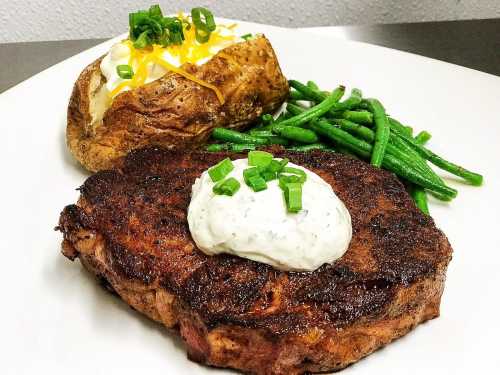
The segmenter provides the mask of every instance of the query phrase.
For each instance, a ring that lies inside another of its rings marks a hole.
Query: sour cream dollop
[[[234,196],[216,195],[212,190],[214,184],[206,170],[195,182],[192,188],[192,196],[188,211],[188,222],[192,237],[200,250],[209,255],[226,253],[268,264],[279,270],[292,271],[312,271],[327,263],[332,263],[345,253],[351,240],[352,230],[350,214],[344,204],[337,196],[330,185],[312,171],[292,163],[286,165],[304,170],[308,177],[303,186],[302,199],[302,210],[298,213],[288,213],[281,189],[277,180],[269,181],[267,189],[256,193],[244,183],[243,170],[248,168],[248,159],[233,160],[234,170],[226,177],[233,177],[239,181],[242,186]]]

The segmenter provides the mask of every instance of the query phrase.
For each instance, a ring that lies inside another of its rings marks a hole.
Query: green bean
[[[271,132],[272,128],[272,124],[262,125],[262,124],[254,128],[255,130],[262,131]]]
[[[388,152],[410,164],[414,164],[417,169],[423,174],[437,183],[445,185],[444,181],[431,169],[420,155],[403,141],[397,138],[395,135],[391,134],[390,139],[393,144],[388,144]],[[375,139],[375,133],[370,129],[366,127],[344,119],[336,119],[332,122],[350,133],[358,136],[369,143],[373,143]],[[303,109],[293,106],[289,109],[295,114],[301,113]]]
[[[423,145],[424,145],[430,140],[432,136],[429,132],[425,131],[421,131],[415,136],[415,140],[418,144]]]
[[[330,146],[327,145],[323,143],[315,143],[311,144],[303,145],[289,147],[288,150],[295,151],[306,152],[314,150],[326,150],[333,151]]]
[[[296,90],[290,90],[289,95],[289,99],[292,100],[306,100],[306,97],[300,92]]]
[[[368,110],[369,108],[368,104],[367,104],[366,100],[362,100],[359,104],[356,105],[351,109],[356,110]]]
[[[383,159],[382,166],[387,169],[408,180],[422,187],[453,198],[457,195],[457,190],[437,183],[424,176],[410,165],[403,161],[389,154],[385,154]],[[366,142],[361,140],[342,130],[333,126],[324,120],[319,119],[311,122],[311,129],[324,136],[332,140],[341,146],[348,148],[364,158],[369,158],[372,154],[373,146]]]
[[[269,145],[281,145],[286,146],[290,143],[289,140],[284,137],[273,135],[274,136],[264,137],[266,138]]]
[[[375,139],[373,148],[373,152],[371,156],[371,164],[377,167],[381,167],[382,163],[389,139],[390,135],[390,129],[388,120],[386,115],[385,110],[381,103],[376,99],[368,99],[367,101],[370,109],[373,114],[373,117],[375,125]]]
[[[330,92],[321,90],[317,84],[313,81],[307,81],[306,85],[310,88],[324,94],[326,96],[330,94]]]
[[[290,143],[287,139],[278,136],[273,133],[270,128],[269,130],[253,129],[251,129],[246,133],[252,136],[263,138],[267,139],[267,144],[272,145],[272,144],[287,145]]]
[[[387,146],[387,152],[413,166],[430,179],[437,183],[445,185],[441,178],[428,166],[423,158],[410,147],[400,140],[392,134],[390,136],[390,142]],[[371,129],[344,119],[333,120],[333,123],[339,126],[344,130],[350,133],[358,136],[369,143],[373,143],[375,139],[375,134]]]
[[[359,155],[365,158],[369,158],[371,153],[372,147],[369,143],[365,142],[338,128],[333,126],[326,121],[321,119],[318,119],[311,122],[311,129],[317,133],[333,141],[343,147],[346,147],[355,152]]]
[[[320,91],[313,88],[298,81],[294,80],[289,81],[290,86],[302,93],[307,100],[314,102],[320,102],[324,100],[329,96],[329,92]],[[352,89],[350,97],[345,100],[346,101],[336,103],[328,112],[330,115],[334,117],[339,115],[339,112],[352,109],[359,104],[362,100],[362,94],[361,90],[355,88]]]
[[[313,81],[308,81],[306,85],[310,88],[318,91],[321,91],[317,84]]]
[[[413,136],[413,128],[410,126],[405,126],[405,128],[406,128],[409,135]]]
[[[337,125],[342,129],[354,135],[359,137],[363,140],[371,144],[373,144],[375,140],[375,132],[368,128],[348,120],[342,119],[336,119],[332,122]],[[409,163],[413,163],[413,160],[405,153],[397,147],[389,143],[387,146],[387,152],[391,153],[392,155]]]
[[[316,143],[319,139],[315,132],[310,130],[294,126],[290,126],[282,125],[283,123],[273,125],[273,132],[287,139],[303,143]]]
[[[317,102],[321,102],[326,99],[327,95],[324,94],[318,90],[312,89],[312,88],[305,85],[298,81],[294,80],[289,80],[289,85],[304,95],[307,100],[309,100]]]
[[[477,186],[481,185],[483,180],[483,176],[477,173],[468,170],[460,166],[448,161],[434,153],[428,149],[418,143],[414,138],[402,133],[398,130],[392,126],[392,130],[405,141],[413,147],[424,159],[428,160],[432,163],[438,167],[455,175],[463,178],[467,181],[473,185]]]
[[[224,143],[222,144],[211,144],[206,147],[206,150],[210,152],[218,152],[231,150],[230,151],[240,152],[246,150],[254,150],[256,149],[256,145],[252,144],[238,144],[228,143]]]
[[[410,157],[423,173],[436,182],[445,185],[445,184],[441,177],[440,177],[430,168],[425,159],[424,159],[410,146],[395,134],[390,134],[390,142],[393,144]]]
[[[223,128],[215,128],[212,133],[212,137],[217,140],[227,142],[242,144],[266,145],[268,141],[264,138],[257,137],[247,134],[239,132],[234,130]]]
[[[322,115],[332,108],[333,105],[338,102],[345,90],[345,86],[339,86],[337,89],[333,90],[331,94],[328,96],[320,103],[306,110],[300,114],[280,122],[280,125],[287,126],[300,126]]]
[[[272,133],[271,129],[267,130],[257,129],[250,129],[247,133],[250,135],[258,137],[267,137],[274,136],[274,133]]]
[[[304,113],[305,108],[302,107],[293,103],[288,102],[286,108],[288,112],[295,116],[301,114],[303,111]]]
[[[384,160],[383,166],[387,169],[392,171],[396,174],[411,181],[412,182],[422,187],[436,192],[436,193],[444,195],[450,198],[455,198],[458,192],[454,189],[445,185],[438,184],[433,181],[429,180],[427,177],[423,176],[417,171],[410,166],[394,157],[392,155],[388,155]]]
[[[294,101],[288,101],[286,105],[286,110],[289,114],[293,116],[297,114],[292,111],[289,110],[289,106],[291,106],[293,108],[298,108],[302,111],[311,108],[311,106],[307,106]]]
[[[340,114],[340,118],[341,118],[360,124],[372,124],[373,122],[373,114],[367,111],[350,111],[348,110],[341,113]]]
[[[254,150],[258,147],[256,145],[252,144],[230,144],[230,149],[231,151],[240,152],[248,150]]]
[[[393,118],[389,118],[389,125],[393,133],[394,133],[401,137],[409,144],[424,158],[440,168],[465,179],[467,181],[473,185],[478,186],[482,184],[483,178],[480,174],[470,171],[443,158],[435,154],[431,151],[427,149],[420,143],[422,136],[417,140],[412,137],[411,128],[401,124],[400,122]],[[364,109],[368,108],[368,102],[364,100],[356,107],[359,109]],[[424,140],[431,135],[425,132]]]
[[[425,167],[429,172],[429,177],[433,178],[437,182],[444,184],[444,182],[442,178],[434,172],[434,170],[428,165],[426,160],[421,157],[419,153],[406,142],[397,135],[395,134],[391,134],[391,140],[395,142],[399,146],[405,150],[415,158],[415,160],[418,160],[425,165]],[[451,201],[453,199],[448,196],[431,191],[430,194],[434,196],[436,199],[447,202]]]
[[[330,122],[338,126],[342,129],[352,134],[357,136],[371,144],[375,141],[375,133],[370,129],[366,127],[345,119],[334,119]]]
[[[211,144],[206,147],[206,149],[207,151],[212,152],[218,152],[228,150],[228,144]]]
[[[395,129],[402,133],[409,135],[407,136],[412,136],[412,135],[408,128],[404,125],[400,123],[400,122],[393,118],[389,117],[389,123],[390,127]]]
[[[428,166],[423,158],[410,147],[401,140],[399,140],[392,133],[389,140],[393,141],[394,145],[390,144],[388,146],[388,152],[410,164],[414,164],[419,171],[435,182],[445,185],[443,180]],[[373,143],[375,139],[375,133],[370,129],[366,127],[344,119],[337,119],[332,122],[342,128],[342,129],[360,137],[364,140],[370,143]],[[300,113],[304,110],[293,106],[291,109],[295,114]]]
[[[416,205],[425,215],[429,215],[429,211],[427,199],[427,195],[424,189],[420,187],[416,186],[411,186],[410,189],[410,194],[412,197]]]
[[[353,88],[349,97],[344,101],[340,103],[339,104],[339,110],[350,110],[357,106],[362,100],[362,91],[356,88]]]
[[[290,118],[294,116],[293,115],[287,111],[282,111],[284,112],[281,112],[274,122],[275,123],[281,122]]]
[[[265,114],[261,116],[262,122],[266,124],[268,124],[274,122],[274,117],[270,114]]]

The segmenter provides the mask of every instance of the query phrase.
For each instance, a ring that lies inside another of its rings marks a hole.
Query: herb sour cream
[[[188,211],[188,223],[192,237],[199,249],[208,255],[227,253],[270,265],[277,269],[287,271],[313,271],[323,264],[334,262],[346,252],[352,236],[351,218],[347,208],[334,192],[331,186],[315,173],[292,163],[286,165],[305,171],[307,178],[302,187],[302,210],[297,213],[288,213],[282,191],[277,180],[268,181],[266,190],[255,192],[243,180],[243,170],[249,167],[247,158],[233,161],[234,169],[225,177],[233,177],[240,182],[241,187],[233,196],[217,195],[212,191],[214,183],[206,170],[196,181],[192,188],[192,196]]]

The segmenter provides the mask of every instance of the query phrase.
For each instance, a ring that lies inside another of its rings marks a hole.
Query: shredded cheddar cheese
[[[222,105],[224,102],[224,98],[220,90],[214,85],[199,78],[163,58],[165,54],[170,55],[174,60],[179,61],[179,65],[190,64],[200,64],[211,58],[215,55],[214,48],[219,49],[229,45],[238,38],[233,35],[223,35],[222,29],[233,30],[237,24],[228,25],[218,25],[216,30],[211,33],[209,40],[205,43],[199,43],[196,39],[196,34],[195,27],[191,24],[186,23],[183,30],[185,39],[181,45],[173,45],[165,47],[155,44],[151,47],[140,49],[134,48],[133,43],[129,40],[122,42],[129,48],[129,54],[128,65],[132,67],[134,74],[132,78],[121,82],[109,92],[109,97],[114,97],[125,89],[133,89],[144,85],[150,76],[151,72],[155,65],[159,65],[164,69],[178,74],[196,83],[213,91]],[[230,56],[222,52],[218,52],[218,56],[227,60],[233,64],[239,66],[238,62]],[[190,20],[181,11],[177,16],[183,20]]]
[[[109,92],[109,96],[112,98],[116,97],[115,96],[126,88],[132,88],[131,84],[132,83],[128,81],[124,81],[117,85],[113,90]]]

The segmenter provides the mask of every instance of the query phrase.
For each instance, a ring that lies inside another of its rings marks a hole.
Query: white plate
[[[100,288],[78,263],[72,263],[59,254],[61,234],[53,231],[62,207],[76,201],[78,187],[87,175],[70,156],[64,142],[66,106],[74,80],[84,66],[106,51],[108,42],[60,63],[0,95],[2,138],[0,157],[2,167],[1,202],[2,221],[1,252],[0,374],[133,374],[137,371],[164,374],[211,374],[225,372],[204,367],[188,361],[179,339],[152,323]],[[480,188],[469,187],[450,178],[450,184],[459,190],[458,198],[449,205],[431,202],[432,215],[450,239],[455,251],[449,269],[440,318],[420,326],[412,333],[345,370],[343,374],[490,374],[500,367],[498,351],[498,329],[500,271],[499,206],[500,183],[500,128],[499,124],[500,78],[449,64],[380,47],[267,26],[242,23],[242,32],[263,32],[271,39],[287,77],[320,82],[322,87],[331,88],[340,83],[361,88],[366,95],[380,98],[391,114],[419,130],[427,129],[434,135],[430,146],[450,159],[485,174],[485,185]]]

